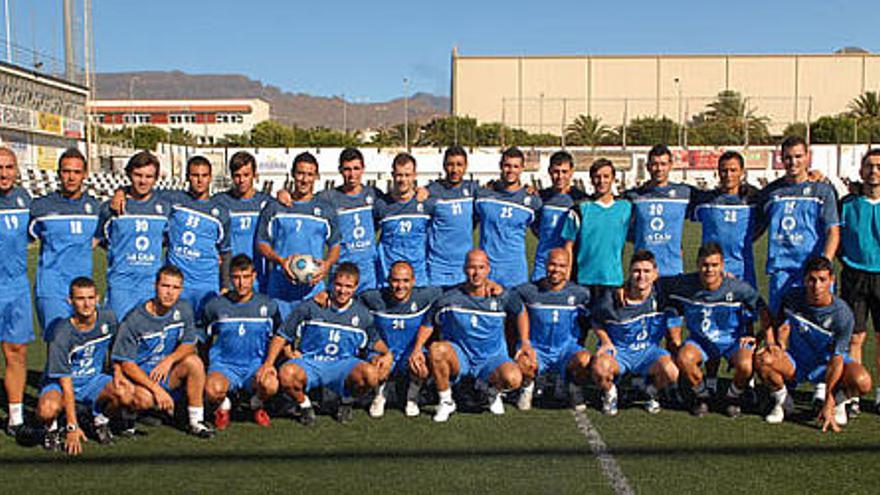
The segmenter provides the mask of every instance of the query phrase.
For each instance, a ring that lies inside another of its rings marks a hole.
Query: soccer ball
[[[289,262],[288,267],[294,278],[293,282],[300,284],[306,284],[311,282],[313,277],[319,272],[319,265],[311,255],[305,254],[300,254],[292,257]]]

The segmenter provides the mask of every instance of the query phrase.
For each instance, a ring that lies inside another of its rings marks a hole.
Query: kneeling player
[[[668,351],[659,346],[664,334],[675,348],[679,347],[681,338],[678,327],[671,325],[666,314],[662,311],[654,285],[657,275],[657,268],[654,256],[649,250],[639,250],[631,257],[629,278],[625,283],[621,297],[613,291],[606,291],[594,308],[593,326],[601,343],[593,361],[593,379],[604,392],[602,412],[609,415],[616,415],[618,410],[617,402],[618,394],[614,379],[627,373],[639,376],[650,375],[651,382],[646,389],[649,399],[645,407],[650,414],[657,414],[660,410],[660,404],[657,398],[658,391],[676,383],[679,373]]]
[[[55,322],[53,331],[54,339],[50,344],[44,381],[37,407],[37,416],[48,428],[44,442],[45,447],[53,450],[61,447],[61,436],[57,428],[57,416],[63,411],[66,417],[66,437],[64,442],[68,454],[77,455],[82,451],[81,441],[85,441],[85,435],[78,426],[75,403],[85,404],[90,408],[94,417],[95,433],[100,443],[105,444],[112,440],[109,425],[109,419],[104,415],[121,407],[131,407],[134,390],[133,385],[123,377],[120,369],[114,365],[114,376],[104,373],[111,342],[116,332],[117,320],[111,311],[97,311],[97,291],[93,281],[83,276],[73,280],[70,286],[69,300],[74,312],[73,317]]]
[[[440,400],[433,421],[444,422],[457,410],[452,395],[451,384],[471,376],[489,384],[489,409],[494,414],[504,414],[501,391],[521,388],[523,372],[516,362],[509,357],[505,337],[505,322],[507,318],[515,319],[520,339],[520,348],[517,355],[533,352],[529,338],[528,317],[518,296],[515,291],[506,291],[499,296],[492,295],[488,278],[491,266],[485,251],[474,249],[467,254],[465,265],[466,283],[447,291],[433,306],[420,329],[408,361],[412,370],[427,370],[423,348],[437,326],[444,340],[435,342],[430,347],[428,364],[435,380]]]
[[[255,423],[269,427],[270,419],[262,403],[277,392],[278,386],[277,375],[264,373],[262,381],[256,380],[255,375],[264,361],[268,344],[275,331],[280,325],[280,317],[277,304],[267,296],[254,292],[256,273],[251,258],[241,253],[232,258],[230,268],[233,290],[209,301],[205,307],[204,318],[209,333],[213,340],[210,349],[210,362],[205,388],[205,395],[209,401],[220,406],[215,410],[214,421],[215,427],[219,430],[225,429],[230,423],[231,402],[228,396],[230,392],[242,390],[252,395],[250,403]]]
[[[581,411],[585,406],[582,389],[589,378],[590,353],[579,343],[587,327],[590,298],[589,290],[567,281],[571,265],[570,256],[565,249],[556,248],[549,251],[546,263],[546,274],[539,282],[525,284],[518,287],[517,292],[526,308],[529,318],[529,331],[534,351],[519,353],[518,362],[524,374],[524,383],[517,406],[520,410],[527,410],[531,408],[535,377],[550,372],[556,373],[569,383],[569,390],[572,406]]]
[[[275,373],[274,364],[287,342],[296,343],[295,351],[300,357],[287,361],[278,372],[282,389],[299,404],[302,422],[308,425],[314,422],[315,414],[307,392],[322,387],[340,395],[341,404],[337,412],[337,421],[346,422],[353,420],[352,395],[360,396],[375,388],[390,372],[393,356],[375,330],[372,317],[368,309],[354,298],[359,282],[358,266],[347,261],[338,265],[334,274],[329,307],[323,308],[312,299],[296,307],[272,341],[264,363],[257,373],[257,380],[263,381],[264,377]],[[377,352],[371,362],[363,361],[359,356],[370,350]]]
[[[441,295],[441,289],[432,287],[415,287],[415,277],[413,267],[407,261],[399,261],[392,264],[387,280],[388,288],[370,290],[361,294],[360,299],[371,311],[376,326],[383,341],[387,343],[394,358],[390,374],[390,380],[407,380],[405,414],[410,417],[419,416],[418,396],[423,382],[429,376],[426,368],[419,370],[409,370],[407,358],[411,354],[416,335],[430,306]],[[387,398],[387,382],[383,380],[369,409],[370,415],[375,418],[383,417]]]
[[[155,281],[155,296],[131,311],[122,323],[112,351],[112,359],[121,365],[122,371],[136,385],[135,396],[135,407],[139,410],[146,410],[155,407],[169,413],[173,412],[174,400],[169,393],[184,388],[187,396],[189,422],[187,432],[200,438],[211,438],[214,434],[214,429],[204,422],[203,394],[205,383],[205,372],[203,363],[196,353],[196,345],[199,340],[193,317],[193,310],[187,302],[180,300],[184,279],[183,273],[174,265],[166,265],[158,271]]]
[[[778,319],[781,323],[775,330],[768,332],[766,348],[759,350],[756,355],[756,369],[764,382],[770,389],[775,404],[765,420],[770,423],[780,423],[784,420],[785,410],[789,397],[786,385],[807,381],[818,384],[824,377],[827,393],[818,417],[824,432],[830,427],[834,432],[847,423],[845,403],[848,398],[861,396],[869,392],[871,385],[870,375],[861,364],[854,361],[847,355],[854,324],[852,312],[846,304],[830,292],[834,282],[833,265],[827,258],[813,257],[805,265],[804,287],[793,288],[783,296]]]
[[[699,272],[682,275],[660,280],[668,311],[676,316],[676,323],[680,324],[682,317],[688,329],[688,338],[677,353],[677,365],[693,392],[692,413],[700,418],[708,413],[709,391],[704,383],[701,365],[706,362],[725,358],[734,371],[733,379],[725,398],[727,405],[726,412],[731,417],[739,417],[741,410],[739,399],[752,377],[755,338],[749,330],[757,312],[760,317],[762,332],[769,326],[770,316],[765,304],[756,290],[745,281],[724,276],[724,254],[718,243],[710,242],[700,247],[697,261]]]

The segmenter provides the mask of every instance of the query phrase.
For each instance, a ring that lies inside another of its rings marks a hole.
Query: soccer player
[[[412,352],[416,336],[432,303],[442,294],[441,289],[434,287],[417,287],[413,267],[406,261],[398,261],[391,265],[387,288],[370,290],[362,293],[359,298],[370,310],[381,339],[387,344],[393,357],[389,379],[393,384],[395,380],[407,381],[405,408],[405,416],[412,417],[419,415],[418,397],[423,381],[428,378],[427,369],[410,370],[407,359]],[[383,416],[387,399],[387,380],[380,384],[369,410],[371,416],[377,418]]]
[[[719,244],[723,252],[725,269],[734,276],[747,282],[757,288],[754,264],[752,243],[754,239],[757,219],[757,211],[753,199],[757,193],[756,189],[745,182],[744,160],[741,154],[735,151],[726,151],[719,157],[717,170],[719,177],[719,183],[717,189],[707,192],[695,191],[691,201],[691,219],[702,224],[702,245],[714,242]]]
[[[688,330],[688,338],[677,352],[676,364],[693,391],[692,413],[700,418],[709,412],[707,401],[710,394],[703,379],[701,365],[706,362],[717,360],[723,357],[734,370],[733,379],[725,397],[727,414],[731,417],[738,417],[741,412],[740,397],[752,377],[754,352],[756,341],[751,329],[752,323],[759,316],[762,332],[769,327],[771,318],[763,300],[753,286],[739,279],[726,276],[723,250],[717,243],[711,242],[700,247],[697,260],[698,272],[681,275],[660,281],[667,309],[674,317],[669,320],[680,326],[684,321]]]
[[[357,148],[346,148],[341,153],[339,159],[339,171],[343,179],[343,184],[339,187],[322,192],[319,197],[334,207],[341,240],[340,262],[353,262],[358,266],[360,275],[358,290],[363,291],[377,287],[376,263],[377,258],[375,237],[376,233],[373,210],[377,200],[381,197],[381,193],[373,187],[361,183],[365,167],[363,155]]]
[[[0,268],[0,339],[6,365],[4,383],[8,407],[7,432],[14,437],[24,424],[23,401],[26,378],[27,345],[34,340],[31,295],[27,273],[27,250],[28,240],[27,227],[29,222],[31,199],[26,190],[15,185],[18,174],[17,160],[13,151],[6,147],[0,147],[0,216],[3,222],[0,228],[0,250],[6,260]]]
[[[770,390],[775,405],[764,419],[769,423],[782,423],[791,400],[785,383],[809,381],[813,383],[824,381],[827,392],[818,417],[824,431],[830,428],[835,432],[848,421],[845,404],[848,398],[864,395],[871,390],[871,378],[866,369],[847,355],[854,324],[853,315],[847,304],[832,294],[831,287],[834,281],[833,264],[822,256],[808,259],[804,271],[804,286],[791,288],[782,298],[776,327],[768,333],[766,347],[756,352],[756,371]]]
[[[217,199],[210,196],[210,186],[212,178],[212,165],[204,156],[196,155],[187,160],[187,178],[190,188],[186,191],[168,191],[165,195],[172,205],[169,221],[167,258],[168,263],[179,268],[184,275],[186,282],[180,297],[189,303],[198,318],[205,303],[219,293],[220,287],[229,288],[227,267],[230,249],[230,220],[228,210]]]
[[[570,153],[563,151],[557,151],[550,156],[548,171],[553,186],[540,191],[539,195],[542,201],[542,206],[537,215],[537,219],[532,225],[533,230],[538,239],[531,281],[538,281],[546,275],[546,264],[550,250],[564,246],[565,240],[562,234],[568,211],[575,205],[586,199],[586,194],[571,184],[574,172],[574,160]]]
[[[230,219],[230,228],[229,235],[230,239],[231,255],[244,254],[252,259],[257,273],[255,287],[258,292],[266,293],[268,271],[262,256],[255,249],[257,228],[261,211],[274,200],[268,195],[255,189],[256,173],[257,166],[255,157],[247,151],[238,151],[231,156],[229,163],[229,169],[231,174],[233,187],[229,190],[216,194],[216,200],[228,210]]]
[[[461,146],[453,146],[445,149],[443,166],[445,174],[443,179],[430,183],[427,189],[435,203],[428,232],[427,263],[428,278],[431,286],[442,287],[449,287],[465,281],[463,270],[466,255],[473,247],[474,215],[474,201],[479,185],[474,181],[464,179],[467,168],[467,153]]]
[[[112,442],[108,415],[119,408],[132,406],[134,386],[124,377],[120,368],[114,365],[113,375],[105,373],[111,344],[117,329],[117,321],[112,311],[97,310],[97,290],[93,281],[85,277],[78,277],[72,281],[69,290],[70,302],[73,308],[73,317],[56,321],[54,329],[54,338],[50,344],[42,388],[37,406],[37,415],[42,423],[47,426],[44,442],[45,447],[52,450],[61,448],[61,435],[58,429],[56,419],[63,410],[66,418],[66,433],[64,444],[69,455],[76,455],[82,452],[82,443],[87,438],[77,423],[76,403],[85,404],[92,412],[96,436],[100,443],[105,444]]]
[[[69,286],[73,279],[81,276],[92,277],[92,251],[97,242],[95,238],[100,202],[83,191],[82,185],[89,172],[85,157],[77,148],[69,148],[60,155],[58,162],[58,171],[61,189],[34,200],[31,205],[29,231],[31,237],[40,241],[40,250],[35,287],[37,315],[46,343],[52,340],[51,328],[55,320],[69,318],[71,311],[67,296]]]
[[[523,387],[517,405],[520,410],[530,410],[534,389],[534,377],[550,372],[556,373],[571,385],[569,389],[572,406],[583,411],[585,406],[581,388],[589,379],[590,354],[581,344],[581,339],[589,325],[590,294],[588,290],[567,280],[571,267],[571,257],[564,248],[555,248],[548,252],[545,275],[541,280],[519,286],[516,290],[526,308],[529,319],[529,330],[533,352],[520,353],[518,361],[521,369],[526,370]]]
[[[277,202],[270,202],[260,216],[257,238],[257,249],[266,260],[270,262],[267,293],[277,302],[282,318],[286,318],[295,307],[323,290],[325,276],[333,265],[338,261],[340,252],[340,240],[334,208],[313,193],[315,181],[319,178],[317,159],[310,153],[304,151],[294,158],[292,169],[294,188],[289,207]],[[310,254],[319,263],[319,272],[314,276],[311,284],[299,284],[294,282],[295,278],[288,265],[294,255]]]
[[[419,201],[416,195],[416,159],[408,153],[399,153],[392,161],[393,191],[384,199],[379,199],[374,207],[375,216],[381,231],[378,249],[379,273],[379,285],[383,287],[388,285],[386,278],[392,265],[398,261],[407,261],[413,269],[416,286],[428,286],[428,278],[426,264],[428,226],[434,210],[434,200]]]
[[[593,302],[599,300],[606,291],[620,287],[624,281],[622,257],[632,213],[632,203],[623,199],[615,199],[613,192],[615,170],[612,161],[600,157],[590,166],[590,178],[594,191],[590,199],[572,207],[568,213],[562,233],[565,248],[571,257],[577,248],[577,279],[578,283],[589,288]]]
[[[445,423],[456,410],[456,404],[453,400],[451,386],[467,376],[489,384],[489,409],[495,415],[505,414],[501,391],[520,389],[523,374],[517,362],[509,358],[505,336],[505,323],[508,318],[515,320],[520,346],[515,357],[533,352],[529,338],[528,316],[516,292],[512,290],[505,291],[499,296],[493,296],[488,283],[491,266],[487,253],[477,248],[468,253],[464,270],[467,277],[466,283],[449,290],[434,303],[418,333],[412,352],[408,359],[410,368],[419,376],[429,369],[435,381],[439,395],[439,404],[432,420]],[[425,344],[437,328],[442,339],[431,344],[427,363],[423,351]]]
[[[184,387],[187,400],[189,422],[187,432],[199,438],[212,438],[215,430],[204,422],[203,394],[205,386],[205,372],[203,363],[196,353],[199,334],[195,326],[193,312],[189,303],[181,299],[184,283],[184,273],[174,265],[166,265],[157,272],[154,286],[156,295],[130,312],[121,324],[111,355],[113,361],[120,364],[123,372],[135,385],[134,407],[139,410],[146,410],[155,407],[166,412],[173,412],[174,400],[169,393]]]
[[[324,308],[311,299],[294,310],[271,342],[265,361],[257,373],[257,381],[276,373],[274,363],[287,343],[295,343],[295,350],[301,357],[289,360],[277,371],[282,389],[299,404],[302,422],[308,426],[315,422],[315,414],[307,392],[323,387],[339,395],[342,400],[336,414],[337,420],[344,423],[353,420],[352,396],[360,396],[372,390],[389,375],[394,358],[376,330],[369,310],[355,298],[359,280],[358,266],[350,262],[339,263],[334,273],[329,307]],[[368,351],[376,352],[370,362],[360,358]]]
[[[114,214],[110,200],[101,205],[99,215],[98,238],[107,250],[107,291],[105,303],[115,314],[122,318],[137,305],[153,296],[152,284],[155,274],[164,262],[163,248],[170,210],[170,204],[161,198],[159,193],[153,189],[159,175],[160,165],[158,158],[148,151],[141,151],[131,157],[126,166],[126,173],[131,183],[124,191],[126,208],[122,214]]]
[[[525,158],[521,150],[513,146],[502,153],[500,164],[501,173],[500,178],[491,189],[485,188],[479,190],[475,202],[475,211],[480,223],[480,247],[488,257],[492,270],[491,279],[505,287],[512,287],[528,281],[528,265],[526,257],[526,235],[543,203],[538,196],[529,193],[521,182]]]
[[[846,197],[841,201],[840,212],[840,259],[843,265],[840,280],[840,296],[850,307],[854,314],[855,322],[849,354],[857,362],[862,363],[862,347],[866,338],[869,314],[875,325],[875,336],[880,343],[880,333],[876,332],[876,328],[880,321],[880,205],[880,149],[875,148],[870,150],[863,156],[859,172],[862,181],[859,192]],[[880,388],[878,388],[875,400],[875,408],[880,412]],[[877,370],[880,370],[880,353],[876,357]]]
[[[660,342],[665,336],[673,348],[681,347],[680,329],[671,323],[662,309],[661,301],[654,284],[657,279],[657,263],[651,251],[641,250],[634,253],[630,262],[630,274],[619,300],[615,291],[606,291],[593,308],[593,326],[600,344],[593,360],[593,380],[603,391],[602,413],[615,416],[618,411],[618,394],[615,379],[628,373],[638,376],[649,376],[651,380],[646,389],[649,399],[645,406],[647,413],[655,414],[660,411],[660,404],[657,399],[658,391],[677,383],[679,372],[669,352],[660,346]]]
[[[660,276],[668,276],[680,274],[683,270],[682,255],[682,234],[691,192],[691,188],[685,184],[671,183],[668,178],[673,164],[672,153],[666,145],[659,144],[650,149],[646,166],[651,179],[640,187],[626,191],[623,196],[633,203],[633,220],[631,231],[635,251],[648,250],[655,254]]]
[[[828,183],[811,181],[808,172],[810,157],[808,146],[801,137],[791,136],[784,140],[781,146],[782,157],[785,167],[785,175],[769,184],[757,195],[756,202],[759,208],[759,221],[760,231],[767,230],[768,248],[766,271],[769,276],[769,304],[772,312],[777,312],[783,294],[792,288],[800,286],[804,280],[803,268],[807,259],[812,256],[823,256],[832,260],[839,246],[839,220],[834,189]]]
[[[262,403],[275,394],[278,388],[277,375],[263,376],[264,381],[256,381],[255,376],[265,357],[269,342],[281,322],[277,304],[266,295],[255,293],[256,271],[250,258],[245,254],[238,254],[233,257],[230,263],[232,290],[209,301],[205,307],[205,320],[211,340],[209,364],[205,386],[205,394],[209,402],[220,405],[215,411],[214,420],[215,427],[219,430],[227,428],[230,422],[232,404],[228,395],[241,389],[252,396],[250,402],[254,420],[260,426],[269,426],[270,418]]]

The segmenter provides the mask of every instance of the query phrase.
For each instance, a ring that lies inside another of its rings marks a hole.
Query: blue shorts
[[[318,283],[314,286],[303,284],[292,284],[281,271],[277,270],[270,273],[267,294],[276,301],[282,320],[286,320],[289,314],[299,305],[303,302],[314,297],[318,293],[325,289],[325,285],[323,281]]]
[[[466,278],[461,268],[464,264],[464,258],[458,266],[449,266],[437,263],[432,263],[430,257],[427,261],[427,269],[430,286],[439,287],[450,287],[464,282]]]
[[[185,387],[181,387],[179,386],[175,389],[171,388],[170,383],[170,377],[174,369],[173,365],[165,379],[158,383],[165,391],[169,393],[173,400],[176,401],[183,397],[185,392]],[[151,366],[141,367],[145,374],[149,375],[155,366],[155,364]]]
[[[98,398],[108,383],[112,382],[112,376],[103,373],[99,373],[93,377],[84,384],[74,387],[75,402],[90,406],[93,416],[101,412],[98,409]],[[50,381],[43,386],[39,394],[41,397],[54,389],[63,395],[63,391],[61,387],[60,382],[56,379],[50,379]]]
[[[733,342],[725,343],[716,343],[703,338],[688,338],[683,345],[692,345],[700,351],[704,363],[721,357],[725,358],[729,363],[739,349],[739,338],[735,339]]]
[[[778,313],[783,295],[793,288],[803,286],[803,272],[800,270],[787,271],[781,270],[769,274],[768,286],[769,294],[769,305],[771,313],[774,315]]]
[[[618,348],[616,359],[620,369],[620,375],[622,376],[628,373],[639,376],[647,376],[652,365],[664,356],[670,356],[669,352],[658,346],[654,345],[640,351],[634,351]]]
[[[108,283],[105,300],[105,306],[113,311],[120,323],[130,311],[140,304],[153,297],[154,294],[153,281],[152,277],[148,279],[137,281],[121,281],[113,284]],[[114,290],[114,285],[119,284],[118,290]]]
[[[66,298],[48,297],[36,297],[36,304],[37,314],[39,324],[43,332],[43,340],[49,343],[52,339],[52,325],[58,321],[68,318],[72,315],[72,309]]]
[[[548,353],[535,349],[538,363],[538,375],[542,375],[546,373],[554,372],[565,378],[568,364],[577,353],[581,351],[586,351],[586,349],[574,342],[570,343],[554,353]]]
[[[27,344],[34,340],[33,320],[30,290],[26,289],[19,294],[17,294],[15,299],[0,301],[0,342],[4,342],[14,344]]]
[[[228,380],[229,384],[228,392],[231,393],[239,390],[243,390],[248,393],[253,393],[253,385],[256,372],[262,364],[261,360],[246,366],[237,365],[218,361],[211,363],[207,371],[208,374],[217,372],[221,374]]]
[[[795,368],[795,384],[805,382],[809,382],[815,384],[820,383],[824,383],[827,370],[827,364],[830,359],[823,356],[812,356],[798,360],[790,352],[786,351],[786,353]],[[844,365],[855,362],[848,354],[843,354]]]
[[[452,383],[456,384],[466,377],[472,377],[488,383],[489,378],[492,373],[502,365],[506,363],[515,363],[506,353],[500,353],[478,359],[470,358],[456,343],[448,342],[454,350],[459,363],[459,372],[454,379]]]
[[[201,286],[195,285],[190,285],[185,282],[181,294],[180,299],[188,302],[191,306],[197,320],[201,318],[201,314],[205,304],[211,299],[219,293],[217,286],[213,285],[209,286],[205,285]]]
[[[307,379],[306,387],[306,391],[310,391],[322,387],[330,390],[342,397],[348,397],[349,395],[345,389],[345,383],[348,377],[356,366],[364,361],[360,359],[352,357],[353,358],[345,358],[334,361],[322,361],[306,358],[300,358],[288,360],[285,364],[291,363],[297,365],[305,371]]]

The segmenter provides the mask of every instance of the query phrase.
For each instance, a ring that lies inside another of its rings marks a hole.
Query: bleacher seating
[[[20,173],[20,185],[34,197],[42,196],[59,188],[59,183],[56,171],[28,168]],[[128,180],[124,175],[105,172],[93,172],[84,180],[84,188],[86,192],[102,201],[109,199],[115,190],[128,184]],[[162,178],[157,182],[156,189],[181,189],[184,185],[181,180],[174,178]]]

